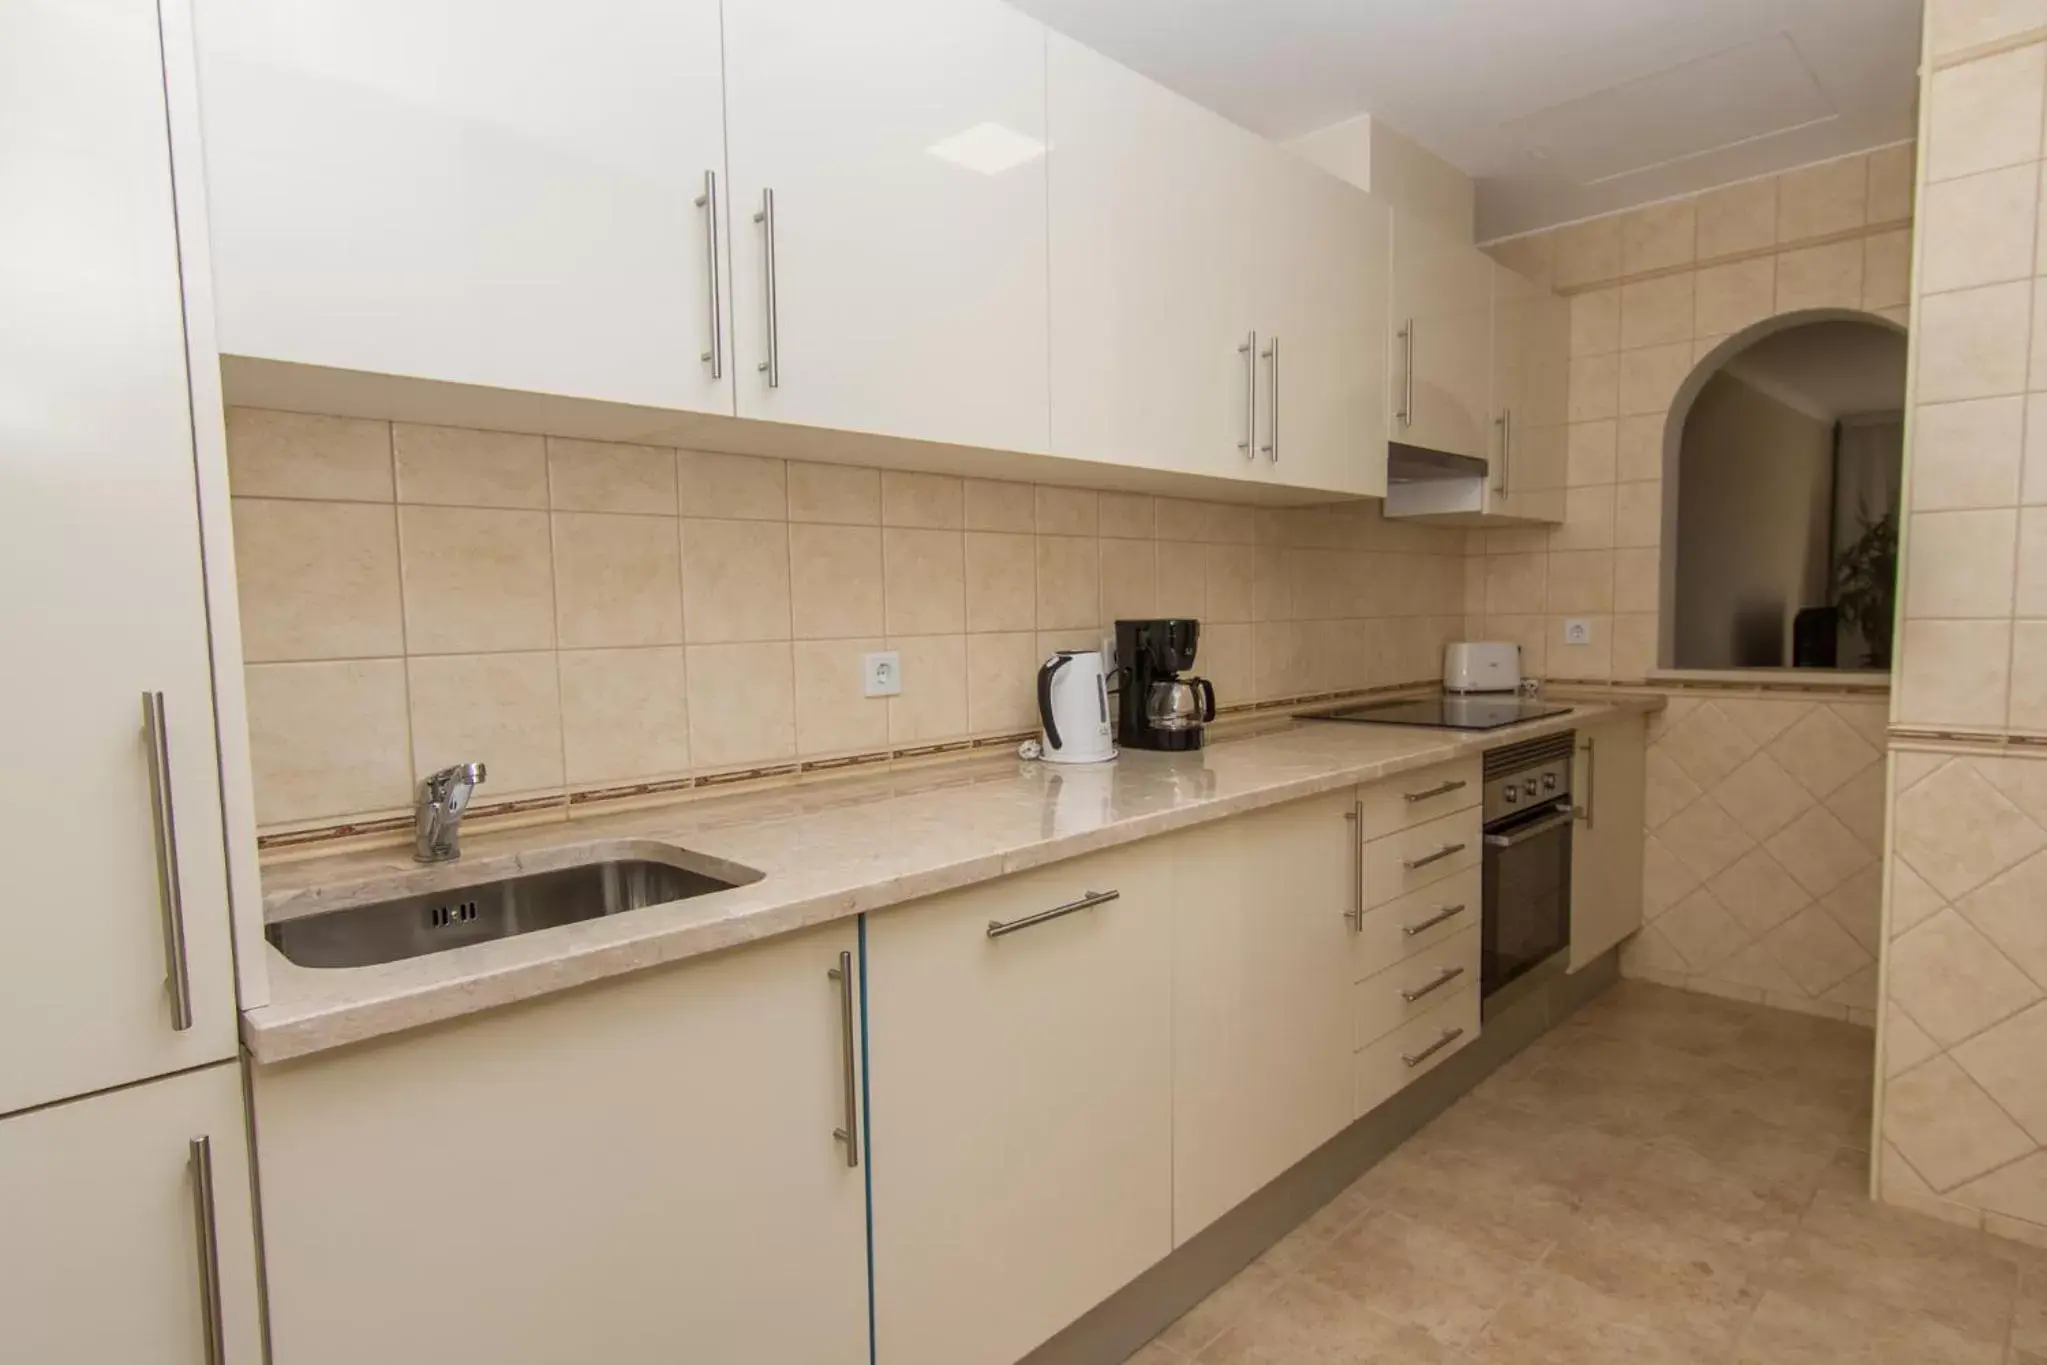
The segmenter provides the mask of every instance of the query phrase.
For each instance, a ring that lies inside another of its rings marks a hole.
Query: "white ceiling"
[[[1527,231],[1908,139],[1914,134],[1921,0],[1014,0],[1049,25],[1268,137],[1283,140],[1369,112],[1477,178],[1480,240]]]
[[[1724,372],[1815,418],[1830,421],[1862,414],[1901,411],[1904,405],[1907,348],[1904,333],[1871,323],[1829,320],[1788,328],[1770,335],[1726,361]]]

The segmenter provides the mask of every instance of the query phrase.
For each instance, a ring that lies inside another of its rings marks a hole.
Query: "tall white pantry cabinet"
[[[184,16],[173,0],[13,0],[0,10],[0,584],[0,626],[11,651],[0,685],[0,850],[9,874],[0,925],[0,1360],[258,1362],[260,1355],[247,1133],[236,1047],[236,1004],[206,586],[180,230],[170,127]]]

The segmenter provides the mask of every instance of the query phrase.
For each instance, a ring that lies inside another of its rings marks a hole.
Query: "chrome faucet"
[[[456,860],[460,855],[460,822],[477,786],[486,780],[486,767],[481,761],[452,766],[433,773],[421,782],[415,814],[415,860],[422,863],[436,863]]]

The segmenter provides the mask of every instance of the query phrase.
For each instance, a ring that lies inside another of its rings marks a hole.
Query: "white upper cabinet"
[[[0,186],[0,369],[7,395],[1,403],[0,626],[11,662],[0,678],[0,849],[9,877],[0,916],[0,1035],[12,1040],[0,1072],[0,1113],[234,1056],[236,1019],[212,686],[166,102],[156,8],[149,0],[36,0],[0,7]],[[154,724],[144,711],[161,696]]]
[[[698,411],[730,413],[733,358],[714,338],[712,216],[696,202],[714,172],[723,201],[724,137],[718,0],[594,0],[568,7],[539,0],[196,0],[220,348],[230,354]]]
[[[1028,452],[1047,449],[1045,31],[1035,21],[993,0],[895,0],[876,6],[823,0],[726,0],[724,16],[738,416]]]
[[[1457,241],[1406,214],[1395,213],[1393,231],[1390,328],[1393,347],[1387,433],[1392,441],[1487,460],[1492,450],[1490,315],[1493,263],[1473,247]]]
[[[1566,481],[1565,414],[1569,335],[1568,303],[1504,266],[1493,264],[1492,270],[1492,426],[1488,510],[1519,518],[1561,522]]]

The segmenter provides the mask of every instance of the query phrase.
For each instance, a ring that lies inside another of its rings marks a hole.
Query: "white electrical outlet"
[[[869,697],[882,697],[898,695],[902,692],[900,653],[896,651],[864,652],[862,659],[863,695]]]
[[[1564,626],[1564,641],[1566,645],[1585,646],[1591,644],[1591,629],[1589,621],[1581,618],[1566,619]]]

